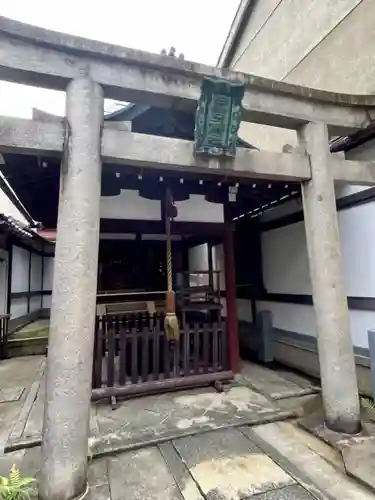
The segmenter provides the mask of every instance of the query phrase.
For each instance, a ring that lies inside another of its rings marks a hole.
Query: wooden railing
[[[157,314],[133,314],[99,315],[96,319],[94,360],[93,369],[93,389],[102,389],[96,393],[103,396],[117,393],[110,388],[123,388],[118,394],[136,393],[135,389],[129,389],[130,385],[138,387],[143,385],[152,392],[156,384],[162,391],[163,385],[173,389],[173,380],[190,377],[205,376],[205,379],[214,381],[216,374],[228,371],[227,342],[225,324],[221,321],[213,324],[195,322],[181,327],[180,340],[174,343],[169,343],[164,334],[164,316]]]

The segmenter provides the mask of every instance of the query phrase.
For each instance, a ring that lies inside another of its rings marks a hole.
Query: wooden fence
[[[203,380],[208,382],[231,377],[228,371],[227,339],[225,323],[191,323],[181,327],[180,340],[174,343],[167,342],[164,332],[164,315],[122,314],[120,315],[104,315],[96,317],[93,375],[93,395],[94,399],[111,395],[121,395],[151,392],[192,385],[202,385]]]

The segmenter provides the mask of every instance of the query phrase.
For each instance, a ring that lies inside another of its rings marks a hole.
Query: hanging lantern
[[[195,155],[229,156],[234,157],[236,153],[237,134],[241,120],[241,115],[242,107],[241,103],[244,95],[244,86],[242,82],[211,78],[204,78],[201,87],[201,93],[196,114],[195,129]]]

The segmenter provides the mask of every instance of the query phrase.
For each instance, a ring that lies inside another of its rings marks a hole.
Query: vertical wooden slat
[[[118,315],[117,314],[114,318],[115,328],[115,356],[119,356],[120,347],[119,342],[120,344],[120,331],[119,333],[120,325],[120,319]]]
[[[180,340],[176,341],[174,346],[173,353],[173,376],[175,377],[179,377],[180,375],[180,350],[181,346],[180,344]]]
[[[158,380],[159,379],[160,363],[159,364],[160,358],[160,331],[159,327],[158,316],[156,316],[153,328],[153,376],[154,380]]]
[[[126,354],[127,332],[127,323],[126,316],[123,316],[120,321],[119,326],[120,357],[119,362],[119,385],[125,385],[126,381]]]
[[[170,347],[169,342],[168,342],[164,331],[163,340],[163,352],[164,372],[165,378],[170,378]]]
[[[144,382],[148,380],[149,364],[149,346],[150,332],[146,325],[145,321],[142,330],[142,349],[141,353],[142,373],[142,381]]]
[[[229,363],[228,342],[228,334],[226,326],[226,322],[220,321],[219,325],[221,329],[221,340],[222,338],[221,347],[221,360],[222,370],[227,370],[229,367]]]
[[[138,340],[137,331],[136,327],[133,327],[131,333],[131,379],[132,383],[137,383],[138,381]]]
[[[213,370],[215,373],[218,369],[218,327],[217,323],[213,323],[212,327],[213,331],[213,335],[212,350],[213,348],[212,359]]]
[[[194,324],[193,351],[194,352],[193,357],[194,374],[198,374],[199,372],[199,338],[200,326],[198,322],[195,322]]]
[[[115,324],[113,318],[109,318],[107,324],[107,340],[108,344],[107,361],[107,386],[111,388],[114,384],[115,362]]]
[[[203,370],[206,374],[209,370],[210,365],[209,354],[209,350],[210,334],[208,326],[208,323],[205,322],[203,325]]]
[[[190,374],[190,327],[189,323],[186,322],[184,328],[183,352],[183,363],[184,375],[187,376]]]

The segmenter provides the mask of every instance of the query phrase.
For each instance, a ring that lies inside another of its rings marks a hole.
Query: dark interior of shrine
[[[299,184],[275,182],[256,179],[239,180],[234,177],[218,176],[148,169],[125,165],[104,164],[102,176],[102,196],[116,196],[124,189],[136,190],[143,198],[164,200],[167,185],[171,190],[175,201],[187,200],[191,194],[203,194],[208,201],[225,204],[229,209],[231,219],[235,221],[237,284],[246,283],[248,289],[251,283],[259,282],[259,256],[257,226],[258,216],[264,211],[301,194]],[[135,240],[100,241],[100,260],[102,271],[99,277],[99,289],[114,289],[135,288],[152,289],[165,289],[165,241],[143,241],[140,234],[166,234],[164,221],[142,221],[128,220],[125,213],[123,219],[101,219],[101,233],[131,233],[135,235]],[[5,162],[0,169],[32,217],[46,229],[56,230],[57,221],[60,168],[60,158],[56,157],[12,154],[3,152]],[[137,105],[130,105],[105,117],[106,121],[131,121],[133,132],[190,140],[194,140],[194,115],[181,111],[153,108]],[[220,242],[223,237],[218,232],[216,223],[176,223],[172,224],[172,232],[184,237],[184,247],[200,242]],[[236,188],[236,202],[229,203],[228,187]],[[239,139],[238,147],[251,148],[255,147]],[[174,249],[179,245],[175,241]]]

